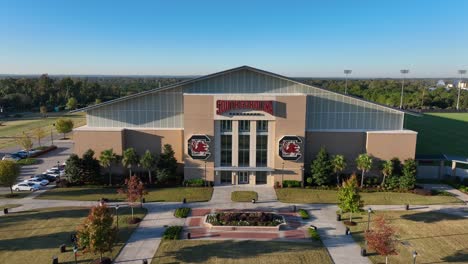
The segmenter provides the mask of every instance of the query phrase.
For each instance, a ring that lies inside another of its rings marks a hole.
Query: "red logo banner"
[[[226,112],[234,110],[253,110],[262,111],[270,114],[273,115],[273,101],[261,101],[255,100],[257,101],[235,100],[217,100],[216,105],[217,109],[216,114],[220,115]]]

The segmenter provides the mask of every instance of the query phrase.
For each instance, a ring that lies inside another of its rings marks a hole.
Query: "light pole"
[[[116,216],[117,220],[116,218],[116,223],[117,231],[119,229],[118,226],[118,213],[119,205],[117,205],[119,204],[115,205]]]
[[[207,166],[207,162],[205,160],[204,162],[204,185],[206,188],[206,178],[207,174],[206,176],[207,171],[207,167],[205,166]]]
[[[458,70],[458,72],[460,76],[460,78],[458,84],[458,93],[456,109],[459,110],[459,104],[462,85],[462,75],[466,74],[466,70]]]
[[[301,169],[301,179],[302,179],[301,183],[301,187],[304,188],[305,185],[304,180],[304,167],[302,164]]]
[[[400,70],[400,71],[403,76],[402,83],[401,96],[400,103],[400,107],[398,108],[402,109],[403,107],[403,101],[404,87],[405,79],[405,75],[409,73],[409,70],[407,69],[404,69]]]
[[[345,86],[345,94],[347,94],[347,89],[348,79],[348,75],[352,73],[352,70],[344,70],[344,73],[346,77]]]
[[[60,163],[61,162],[57,161],[57,169],[61,168],[60,167]]]
[[[413,251],[412,255],[413,259],[413,264],[416,264],[416,258],[418,254],[416,251]]]
[[[370,227],[370,218],[372,211],[372,209],[370,208],[368,208],[368,220],[367,227],[367,231],[369,231]]]

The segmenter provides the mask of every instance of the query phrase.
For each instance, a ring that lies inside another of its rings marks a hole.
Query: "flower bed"
[[[274,213],[258,212],[218,212],[220,213],[210,214],[206,216],[205,222],[213,226],[242,226],[249,227],[247,226],[264,227],[275,227],[285,223],[284,217]]]

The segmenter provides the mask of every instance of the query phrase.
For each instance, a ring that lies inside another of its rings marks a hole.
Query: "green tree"
[[[40,106],[40,112],[42,117],[45,118],[47,115],[47,107],[45,106]]]
[[[159,169],[157,170],[156,171],[156,178],[158,182],[163,184],[167,184],[171,178],[171,176],[167,169]]]
[[[350,212],[350,222],[352,222],[352,214],[360,211],[363,203],[359,194],[359,190],[358,185],[357,178],[354,173],[348,180],[344,181],[341,187],[338,192],[339,208],[344,212]]]
[[[65,134],[71,132],[74,126],[74,124],[72,120],[71,119],[59,118],[55,123],[54,125],[58,133],[63,133],[63,137],[65,138]]]
[[[387,177],[393,174],[393,162],[391,160],[387,160],[382,163],[382,167],[381,170],[383,177],[382,181],[381,186],[384,186],[385,185],[385,181]]]
[[[134,148],[126,148],[122,156],[122,164],[125,168],[129,169],[129,177],[133,176],[132,175],[132,167],[138,164],[139,159],[137,154]]]
[[[361,188],[363,187],[364,183],[365,173],[371,169],[372,167],[372,159],[368,154],[364,153],[365,154],[360,154],[356,160],[357,168],[362,171],[361,176]]]
[[[22,132],[22,135],[16,137],[16,143],[21,146],[24,150],[28,151],[32,149],[33,145],[33,143],[30,136],[24,132]]]
[[[92,183],[97,183],[100,179],[100,166],[99,162],[94,156],[94,151],[90,149],[88,149],[83,155],[81,161],[81,180],[82,182],[87,184]]]
[[[340,174],[346,167],[346,161],[343,155],[333,155],[331,161],[331,166],[332,170],[336,175],[337,184],[339,187],[340,183]]]
[[[105,204],[100,206],[96,206],[92,208],[89,215],[77,229],[77,241],[79,246],[95,254],[100,254],[100,259],[102,263],[103,254],[107,252],[111,252],[117,238],[117,229],[113,225],[113,217],[109,208]]]
[[[312,185],[313,183],[314,182],[312,177],[308,177],[306,181],[307,181],[308,185]]]
[[[82,162],[78,155],[72,153],[66,161],[65,170],[65,175],[67,178],[69,182],[79,183],[80,180],[81,182],[81,164]]]
[[[175,176],[177,168],[177,160],[175,157],[175,153],[170,144],[165,144],[163,148],[163,152],[160,156],[158,161],[157,164],[158,169],[166,169],[171,175],[171,177]]]
[[[331,165],[329,157],[329,155],[326,150],[322,147],[317,154],[311,165],[311,171],[312,179],[313,177],[315,183],[320,186],[325,185],[329,183],[329,179],[331,172]]]
[[[395,157],[391,159],[392,165],[393,170],[392,175],[401,176],[402,174],[402,164],[400,160],[396,157]]]
[[[76,99],[77,98],[72,97],[70,98],[69,98],[66,104],[66,109],[69,110],[73,110],[77,108],[78,103]]]
[[[45,137],[46,135],[46,131],[41,127],[37,127],[33,129],[32,132],[33,135],[38,141],[39,146],[41,146],[41,139]]]
[[[13,194],[12,186],[14,185],[16,181],[20,171],[19,167],[16,163],[16,162],[8,160],[0,160],[0,185],[4,186],[8,186],[10,189],[11,194]]]
[[[140,164],[144,169],[148,171],[149,183],[152,184],[152,178],[151,171],[153,170],[156,163],[156,160],[154,155],[148,150],[146,150],[146,151],[140,160]]]
[[[145,187],[142,181],[135,175],[134,175],[127,179],[125,181],[125,187],[117,191],[121,194],[125,194],[127,202],[130,204],[132,211],[132,220],[134,217],[134,212],[133,208],[135,204],[137,201],[141,201],[144,195],[147,194]]]
[[[406,190],[414,189],[416,181],[417,167],[417,165],[414,159],[406,159],[403,165],[402,172],[403,174],[400,178],[400,188]]]
[[[118,156],[114,153],[112,148],[110,149],[109,149],[102,151],[100,156],[99,159],[100,165],[105,168],[108,168],[109,176],[109,185],[112,185],[112,164],[116,163],[118,158]]]

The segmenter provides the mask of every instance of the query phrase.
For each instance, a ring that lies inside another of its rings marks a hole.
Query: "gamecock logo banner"
[[[301,147],[302,140],[297,136],[284,136],[279,142],[279,156],[284,160],[297,160],[302,156]]]
[[[188,152],[189,156],[193,159],[200,159],[204,160],[208,158],[211,154],[210,151],[210,147],[209,143],[211,142],[210,138],[206,135],[191,135],[193,136],[189,138],[188,143]]]

